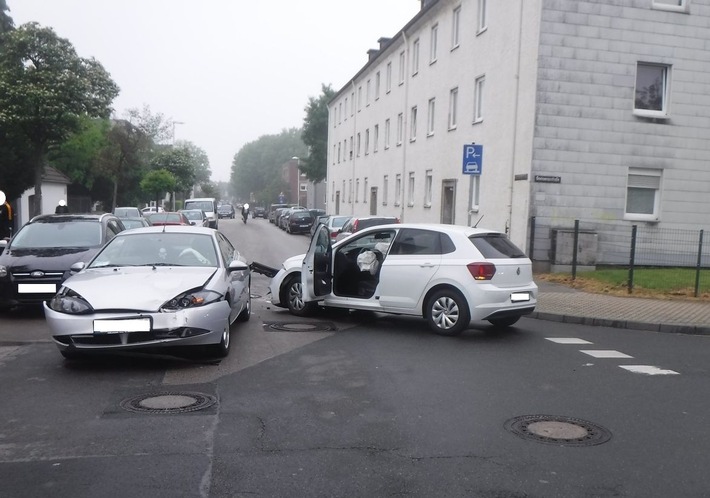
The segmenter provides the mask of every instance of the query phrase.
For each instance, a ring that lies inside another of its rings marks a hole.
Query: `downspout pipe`
[[[357,145],[357,126],[356,126],[359,102],[354,102],[355,95],[357,95],[354,78],[351,82],[352,94],[351,105],[354,110],[352,122],[353,131],[352,135],[353,141],[351,146],[356,147]],[[355,165],[357,154],[351,149],[351,176],[348,188],[348,197],[351,201],[351,190],[350,190],[355,183]],[[354,216],[354,203],[350,201],[350,214]],[[343,201],[345,197],[345,192],[343,192]],[[346,138],[346,144],[348,143],[347,136]],[[347,154],[347,151],[343,152]],[[358,99],[359,101],[359,94]]]
[[[514,114],[513,118],[514,128],[512,136],[512,151],[511,166],[510,187],[509,210],[509,215],[506,224],[506,234],[510,235],[510,230],[512,226],[513,208],[515,177],[515,169],[517,153],[518,118],[519,110],[520,92],[522,40],[523,24],[523,18],[524,0],[520,0],[519,5],[519,19],[516,78],[515,95]]]
[[[409,122],[408,94],[409,84],[409,51],[408,40],[405,29],[401,31],[404,43],[405,58],[404,79],[404,106],[402,130],[402,169],[400,185],[400,222],[405,223],[405,209],[406,201],[405,197],[406,173],[407,147],[408,141],[407,134],[407,130]],[[396,178],[395,185],[396,187]]]

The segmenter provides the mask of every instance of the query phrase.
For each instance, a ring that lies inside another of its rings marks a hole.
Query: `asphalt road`
[[[270,306],[265,298],[268,278],[253,277],[254,313],[249,323],[234,325],[231,355],[219,364],[192,358],[132,355],[105,357],[95,361],[65,362],[51,343],[41,314],[29,312],[0,315],[0,495],[4,497],[125,497],[324,496],[629,497],[709,496],[710,454],[708,337],[591,327],[524,319],[506,333],[494,332],[484,323],[453,339],[431,335],[421,319],[330,312],[304,321]],[[271,266],[306,249],[308,237],[285,234],[264,220],[250,220],[246,226],[239,220],[220,220],[220,228],[248,258]],[[141,413],[130,409],[129,401],[164,396],[194,395],[215,403],[200,410],[169,414]],[[585,430],[578,442],[568,431]]]

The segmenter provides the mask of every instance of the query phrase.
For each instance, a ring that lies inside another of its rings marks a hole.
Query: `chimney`
[[[371,61],[379,54],[380,50],[378,49],[370,49],[367,51],[368,57],[368,62]]]
[[[431,4],[435,3],[438,0],[420,0],[421,2],[421,10],[425,9],[427,7]]]

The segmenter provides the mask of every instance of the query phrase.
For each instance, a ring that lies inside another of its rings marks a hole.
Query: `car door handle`
[[[419,266],[423,268],[428,268],[436,266],[432,263],[427,262],[427,263],[420,264]]]

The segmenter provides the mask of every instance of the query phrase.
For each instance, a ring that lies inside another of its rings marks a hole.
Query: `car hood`
[[[289,270],[295,268],[301,268],[303,261],[307,254],[301,254],[296,256],[291,257],[284,261],[283,264],[284,269]]]
[[[167,301],[186,291],[203,287],[217,269],[210,267],[132,267],[87,269],[69,278],[63,285],[78,293],[91,304],[94,309],[119,309],[156,310]]]
[[[94,247],[90,248],[53,248],[31,249],[12,249],[3,253],[0,257],[0,264],[10,268],[13,273],[20,272],[38,270],[55,272],[60,271],[64,272],[69,270],[72,264],[80,261],[87,262],[98,252],[99,247]]]

